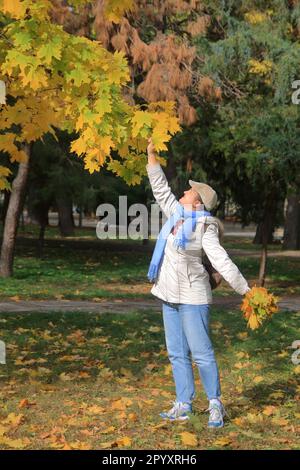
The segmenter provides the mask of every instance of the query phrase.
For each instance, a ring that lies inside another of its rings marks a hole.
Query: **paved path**
[[[127,313],[131,311],[152,309],[157,311],[161,311],[161,301],[155,299],[151,300],[137,299],[119,299],[112,301],[99,301],[101,302],[87,301],[57,300],[44,300],[29,301],[23,300],[15,301],[9,300],[0,302],[0,312],[16,312],[23,313],[37,311],[37,312],[60,311],[68,312],[73,311],[103,313],[107,312],[116,313]],[[300,311],[300,295],[292,295],[294,296],[282,297],[280,302],[277,302],[281,310]],[[242,296],[229,296],[219,297],[215,296],[213,299],[213,306],[226,306],[230,308],[237,307],[241,304]]]
[[[243,250],[232,248],[228,248],[227,251],[231,256],[250,257],[255,257],[260,258],[261,256],[261,250]],[[269,252],[268,250],[268,257],[285,257],[300,258],[300,250],[285,250],[281,251],[281,250],[274,251],[270,250]]]

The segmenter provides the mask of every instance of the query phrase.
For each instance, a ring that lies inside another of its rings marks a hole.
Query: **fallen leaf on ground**
[[[261,376],[256,376],[255,378],[254,376],[253,382],[257,384],[263,381],[265,379]]]
[[[265,415],[268,416],[272,415],[276,411],[276,407],[271,405],[266,407],[265,407],[263,411],[261,412]]]
[[[232,441],[230,441],[232,440],[226,437],[222,437],[217,439],[212,443],[216,446],[220,446],[224,447],[230,445]]]
[[[28,407],[36,405],[36,403],[34,402],[29,402],[29,400],[27,399],[22,399],[19,403],[18,407],[21,408],[28,408]]]
[[[190,446],[197,446],[198,442],[197,437],[196,435],[185,431],[185,432],[180,433],[182,443],[185,445]]]
[[[18,426],[23,423],[25,419],[24,416],[25,415],[19,414],[21,415],[17,415],[14,413],[10,413],[3,421],[2,419],[2,424],[8,424],[14,426]]]

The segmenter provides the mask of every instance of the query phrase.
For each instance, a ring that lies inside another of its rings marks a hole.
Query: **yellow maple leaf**
[[[103,414],[101,413],[105,412],[105,408],[102,407],[97,405],[92,405],[94,406],[91,406],[86,410],[88,414],[92,415]]]
[[[122,411],[115,417],[119,420],[127,419],[127,415],[125,411]],[[141,405],[138,401],[138,405],[140,406],[141,409]]]
[[[85,122],[85,120],[83,114],[80,114],[76,122],[75,127],[75,128],[77,132],[81,130],[82,129],[83,129]]]
[[[123,397],[124,398],[122,398],[118,400],[113,401],[111,405],[111,409],[114,409],[123,411],[126,407],[131,405],[132,404],[132,400],[128,399]]]
[[[23,17],[26,11],[27,7],[26,3],[24,3],[20,0],[3,0],[2,7],[3,12],[10,14],[13,18],[19,19]]]
[[[265,415],[268,416],[272,415],[276,411],[276,407],[275,407],[271,405],[270,405],[266,407],[265,407],[263,411],[261,412]]]
[[[300,374],[300,365],[297,365],[293,370],[294,373],[296,374]]]
[[[288,420],[284,418],[280,417],[273,417],[272,419],[272,423],[278,426],[288,426],[290,424]]]
[[[182,443],[185,445],[190,446],[197,446],[198,444],[198,440],[196,435],[185,431],[185,432],[180,433]]]
[[[128,437],[124,437],[119,439],[116,441],[116,444],[119,446],[117,447],[131,446],[131,439]]]
[[[217,439],[212,443],[216,446],[219,446],[224,447],[230,445],[232,441],[230,441],[232,440],[226,437],[221,437]]]
[[[98,432],[101,434],[109,434],[114,432],[115,431],[115,427],[114,426],[110,426],[110,427],[103,429]]]
[[[87,150],[86,155],[84,158],[85,165],[85,169],[88,169],[91,174],[95,171],[99,170],[104,163],[106,158],[106,156],[102,149],[98,148],[93,148],[95,149],[91,149]]]
[[[93,159],[85,158],[85,164],[84,168],[88,170],[91,174],[94,172],[99,170],[100,166],[98,162]]]
[[[111,137],[112,136],[101,136],[98,141],[100,148],[105,154],[109,154],[111,149],[115,147],[115,145]]]
[[[152,405],[154,401],[153,399],[142,399],[143,403],[147,404],[148,405]]]
[[[167,364],[164,368],[164,375],[171,375],[172,371],[172,364]]]
[[[27,447],[31,442],[28,438],[20,439],[12,439],[8,437],[2,436],[0,438],[0,445],[2,448],[2,444],[3,444],[8,447],[14,449],[23,449]]]
[[[247,413],[247,415],[245,417],[246,420],[252,423],[256,423],[261,422],[263,421],[263,417],[259,414],[252,412],[254,413]]]
[[[102,449],[109,449],[113,447],[117,447],[117,445],[115,441],[110,441],[103,443],[99,443],[98,446]]]
[[[234,424],[236,424],[237,426],[241,426],[245,423],[244,422],[243,418],[239,417],[238,417],[236,418],[235,418],[232,420]]]
[[[90,444],[78,441],[74,441],[76,442],[70,442],[69,445],[70,449],[79,450],[91,450],[91,446]],[[68,450],[64,448],[62,448],[65,450]]]
[[[9,299],[17,302],[21,301],[20,300],[20,297],[17,295],[15,296],[8,297],[11,298]]]
[[[8,424],[15,427],[16,426],[18,426],[24,422],[24,415],[21,414],[17,415],[14,413],[10,413],[3,421],[2,419],[2,424]]]
[[[128,416],[128,420],[133,421],[134,421],[134,422],[138,420],[138,417],[136,413],[129,413]]]
[[[253,382],[257,384],[263,381],[264,380],[263,377],[259,376],[256,376],[253,380]]]
[[[170,116],[168,120],[169,126],[168,124],[168,129],[171,134],[174,134],[182,130],[181,126],[179,124],[178,118],[174,116],[175,117]]]
[[[86,142],[81,135],[79,138],[71,142],[71,151],[77,153],[78,157],[79,156],[86,152],[86,148],[87,146]]]
[[[26,163],[28,160],[28,155],[22,150],[18,150],[10,152],[11,160],[13,162],[15,161],[21,163]]]
[[[149,112],[145,112],[140,110],[138,110],[134,112],[134,113],[131,120],[132,124],[132,136],[135,137],[139,134],[144,127],[149,128],[149,130],[152,125],[153,119],[153,114]]]

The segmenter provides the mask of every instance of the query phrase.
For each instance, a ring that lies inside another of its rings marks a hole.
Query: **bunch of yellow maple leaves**
[[[243,313],[245,319],[248,321],[247,326],[253,330],[258,328],[268,319],[270,319],[275,312],[278,312],[278,307],[277,303],[279,298],[270,293],[267,289],[263,287],[259,287],[255,285],[251,290],[246,293],[241,304],[240,308]]]

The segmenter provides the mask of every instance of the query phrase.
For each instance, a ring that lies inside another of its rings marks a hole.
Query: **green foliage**
[[[275,193],[277,208],[274,218],[275,226],[282,223],[282,205],[288,188],[296,188],[299,184],[299,107],[292,103],[293,81],[300,78],[299,7],[287,7],[287,2],[276,0],[264,1],[245,0],[230,2],[204,2],[206,11],[211,15],[211,24],[205,37],[194,38],[200,60],[196,71],[199,75],[212,77],[216,85],[222,88],[222,101],[217,103],[199,101],[199,123],[174,138],[176,144],[186,142],[184,152],[192,154],[194,162],[193,171],[213,186],[224,199],[230,197],[241,207],[240,215],[245,223],[252,221],[259,222],[263,219],[265,203],[271,192]]]

